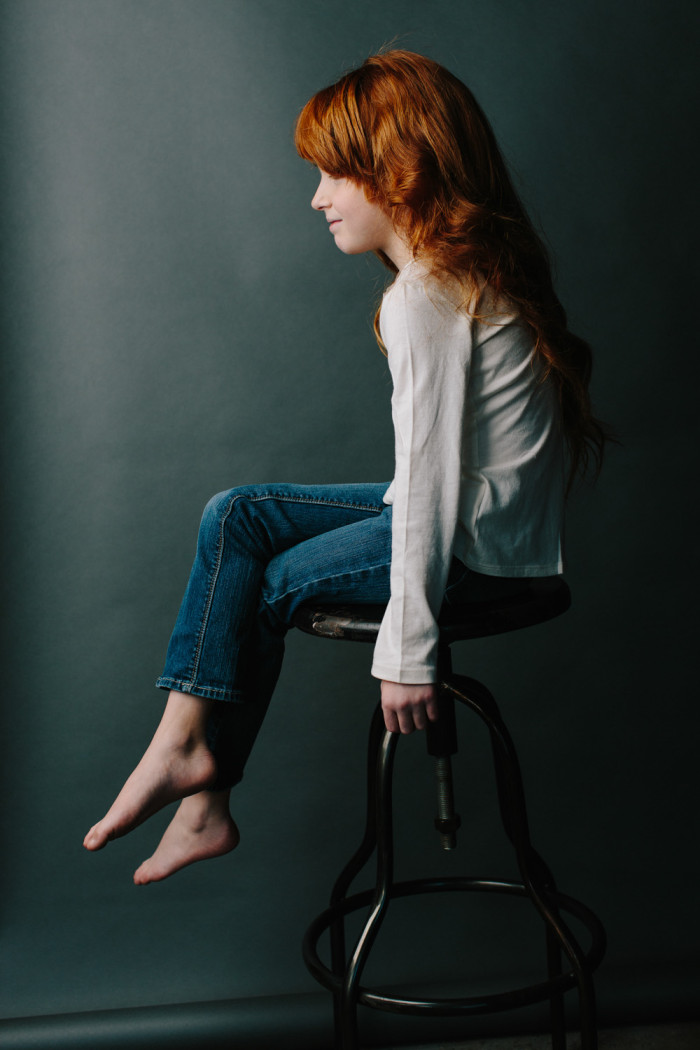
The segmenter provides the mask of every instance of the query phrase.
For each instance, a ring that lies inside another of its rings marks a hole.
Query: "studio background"
[[[234,804],[243,842],[236,853],[147,888],[134,888],[130,874],[159,841],[169,810],[96,856],[81,850],[82,835],[107,807],[157,725],[164,695],[154,689],[192,558],[201,509],[214,492],[251,481],[388,481],[392,468],[389,375],[372,335],[371,317],[387,278],[376,259],[343,257],[309,205],[316,179],[292,148],[295,115],[311,94],[390,41],[440,60],[470,85],[493,123],[523,197],[546,234],[572,328],[594,344],[596,409],[621,435],[599,484],[578,489],[570,504],[566,549],[574,608],[558,622],[458,648],[457,668],[485,680],[498,698],[521,754],[535,845],[553,866],[562,889],[588,903],[605,922],[611,945],[597,981],[603,1023],[686,1018],[697,1010],[698,926],[696,623],[697,340],[693,320],[697,162],[694,127],[697,8],[680,2],[412,2],[356,0],[5,0],[0,11],[2,90],[4,670],[1,781],[0,1043],[9,1047],[120,1046],[135,1033],[147,1045],[176,1046],[186,1022],[199,1039],[237,1036],[239,1045],[324,1046],[330,1009],[300,960],[300,938],[361,831],[365,731],[377,695],[367,647],[326,644],[292,633],[279,689]],[[427,870],[512,875],[512,860],[497,828],[486,742],[471,724],[463,729],[456,790],[465,826],[458,851],[445,859],[434,844],[432,773],[417,735],[399,749],[399,852],[405,877]],[[446,944],[429,927],[430,911],[402,912],[380,948],[375,971],[401,981],[445,983],[457,969],[476,983],[533,974],[531,958],[509,955],[508,935],[522,920],[483,905]],[[437,1029],[391,1020],[391,1031],[424,1040]],[[537,1015],[502,1017],[502,1031],[538,1025]],[[488,1025],[476,1019],[461,1029],[480,1034]]]

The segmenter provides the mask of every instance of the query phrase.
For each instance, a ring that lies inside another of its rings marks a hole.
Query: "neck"
[[[413,253],[406,239],[397,231],[393,230],[386,243],[382,248],[384,253],[399,271],[409,262],[414,258]]]

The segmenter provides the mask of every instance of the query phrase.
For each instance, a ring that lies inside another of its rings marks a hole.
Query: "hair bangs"
[[[307,102],[299,116],[295,130],[295,146],[300,156],[328,174],[339,177],[347,177],[362,182],[373,182],[373,176],[369,138],[365,131],[360,114],[360,109],[348,77],[338,85],[333,85],[321,91]]]

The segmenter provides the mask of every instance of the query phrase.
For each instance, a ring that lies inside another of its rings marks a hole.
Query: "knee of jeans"
[[[208,500],[204,508],[202,516],[202,520],[208,520],[214,517],[218,517],[229,501],[233,490],[228,490],[217,493]]]
[[[265,509],[268,502],[261,498],[267,490],[261,486],[243,486],[219,492],[209,500],[204,509],[200,531],[200,539],[206,543],[219,537],[223,525],[228,535],[235,535],[246,548],[264,554],[267,549],[267,531],[265,527]]]
[[[229,519],[234,507],[248,493],[246,488],[235,488],[220,492],[211,497],[204,507],[199,530],[199,543],[206,545],[217,542],[221,531],[222,523]]]
[[[211,497],[206,504],[203,511],[200,524],[200,537],[205,536],[212,530],[218,530],[218,526],[222,519],[228,512],[231,500],[234,490],[230,490],[220,492]]]
[[[240,486],[214,494],[205,506],[202,517],[203,522],[219,521],[230,514],[233,509],[244,505],[251,506],[251,498],[258,494],[260,490],[255,486]]]

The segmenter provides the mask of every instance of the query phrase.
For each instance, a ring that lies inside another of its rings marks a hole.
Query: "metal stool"
[[[397,883],[393,881],[392,778],[395,750],[401,734],[386,732],[380,705],[375,710],[369,735],[367,816],[364,838],[336,880],[328,908],[311,923],[302,945],[305,964],[316,980],[334,994],[335,1050],[358,1050],[357,1004],[384,1011],[425,1016],[455,1016],[485,1014],[549,1000],[553,1050],[565,1050],[564,992],[577,987],[582,1050],[597,1050],[593,972],[605,953],[605,934],[599,919],[583,904],[557,891],[551,872],[530,842],[522,780],[517,755],[493,697],[479,681],[452,673],[450,647],[453,642],[501,633],[540,623],[563,613],[570,606],[570,591],[562,578],[552,577],[531,582],[510,596],[471,603],[445,612],[440,618],[439,719],[426,730],[428,753],[435,757],[438,788],[438,816],[435,822],[444,849],[454,849],[460,820],[454,811],[450,757],[457,751],[455,700],[477,714],[488,727],[492,746],[501,819],[516,856],[521,882],[466,877],[426,878]],[[400,896],[474,890],[530,899],[544,923],[548,978],[537,984],[488,995],[432,1000],[390,996],[359,985],[362,973],[391,901]],[[380,606],[302,606],[294,617],[294,626],[317,637],[374,642],[384,609]],[[349,956],[345,947],[345,915],[369,905],[369,916]],[[377,873],[374,888],[348,896],[349,887],[376,849]],[[575,916],[590,933],[591,945],[584,951],[562,917],[562,912]],[[325,930],[331,931],[331,966],[326,966],[318,955],[318,943]],[[562,955],[569,965],[562,968]]]

